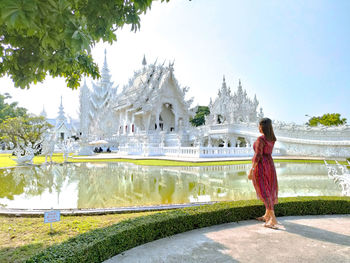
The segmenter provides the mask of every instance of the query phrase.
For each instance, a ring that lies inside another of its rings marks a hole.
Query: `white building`
[[[84,84],[80,91],[80,130],[86,147],[88,141],[103,139],[108,141],[108,146],[117,148],[120,154],[153,155],[168,155],[186,157],[212,157],[253,156],[252,144],[259,135],[257,121],[264,116],[262,108],[258,109],[259,103],[255,95],[252,100],[243,88],[240,80],[236,91],[233,94],[224,77],[221,89],[219,89],[217,98],[209,104],[210,114],[206,118],[206,125],[196,128],[191,126],[189,120],[192,113],[189,109],[193,99],[187,100],[185,98],[188,87],[181,87],[174,75],[174,63],[162,64],[155,63],[147,65],[145,57],[142,62],[142,68],[134,73],[128,84],[117,95],[117,87],[113,88],[108,68],[105,53],[105,58],[101,80],[94,84],[91,90]],[[350,126],[345,125],[340,127],[308,127],[304,125],[287,124],[274,121],[274,128],[277,139],[274,154],[306,156],[341,157],[350,157]]]
[[[262,108],[260,108],[260,112],[258,115],[257,108],[259,103],[255,95],[253,100],[249,98],[246,91],[242,87],[240,79],[239,84],[237,90],[234,94],[231,93],[231,89],[226,84],[225,77],[223,77],[223,81],[221,89],[219,89],[217,98],[213,101],[215,102],[210,101],[209,106],[210,114],[206,118],[206,124],[234,123],[237,122],[256,122],[262,114]]]
[[[75,126],[77,125],[76,121],[69,117],[69,115],[67,119],[65,112],[64,111],[62,96],[61,97],[60,104],[57,117],[52,119],[51,118],[47,118],[47,114],[44,107],[43,108],[42,113],[41,111],[40,116],[44,117],[48,123],[52,125],[53,127],[52,131],[56,134],[55,135],[56,140],[60,140],[63,141],[69,138],[73,135],[76,135],[76,130]]]
[[[188,128],[190,115],[189,110],[192,100],[185,100],[185,95],[188,89],[187,87],[181,88],[174,75],[174,68],[172,63],[167,66],[154,64],[146,65],[145,58],[143,61],[143,69],[137,71],[129,82],[129,84],[124,87],[122,92],[118,95],[113,103],[113,108],[118,126],[117,135],[140,133],[144,132],[148,133],[153,131],[169,133],[172,132],[178,132]]]
[[[105,55],[104,63],[101,74],[101,79],[96,83],[92,82],[92,90],[90,90],[84,80],[84,84],[80,90],[80,111],[79,115],[80,121],[80,135],[84,137],[91,137],[89,136],[101,137],[110,136],[114,132],[113,119],[113,113],[111,109],[112,103],[114,97],[117,93],[117,87],[113,88],[113,82],[110,81],[111,77],[109,73],[106,56],[106,50]]]

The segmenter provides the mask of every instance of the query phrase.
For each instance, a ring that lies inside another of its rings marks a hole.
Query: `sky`
[[[130,27],[126,26],[117,33],[117,41],[112,45],[105,43],[98,43],[91,51],[96,62],[102,67],[105,48],[107,52],[107,62],[115,85],[119,92],[132,76],[134,71],[140,69],[144,54],[148,63],[152,63],[157,59],[158,63],[174,61],[175,75],[180,85],[189,87],[188,98],[195,97],[192,106],[209,104],[210,98],[215,98],[225,76],[227,84],[233,92],[237,90],[239,78],[251,99],[255,94],[266,116],[279,121],[305,123],[312,116],[320,116],[326,113],[339,113],[350,121],[350,15],[350,1],[346,0],[310,0],[306,1],[292,0],[247,0],[243,1],[229,0],[172,0],[168,3],[155,2],[152,7],[141,19],[141,30],[135,33],[130,31]],[[34,85],[28,90],[15,89],[11,80],[6,76],[0,80],[0,93],[9,92],[13,101],[18,101],[20,106],[25,107],[35,114],[39,114],[44,106],[49,118],[56,118],[61,97],[66,114],[77,119],[79,108],[79,91],[67,88],[64,79],[46,77],[45,82]],[[91,79],[87,79],[87,84],[91,88]]]

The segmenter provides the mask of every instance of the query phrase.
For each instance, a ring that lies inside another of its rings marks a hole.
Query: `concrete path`
[[[184,262],[189,263],[202,262],[211,263],[218,262],[222,263],[231,262],[266,262],[270,263],[275,262],[293,263],[298,262],[318,262],[333,263],[350,262],[350,215],[324,216],[282,217],[277,219],[281,223],[280,230],[274,230],[263,227],[261,222],[251,220],[215,226],[191,231],[155,241],[129,250],[104,262],[107,263],[132,263],[136,262],[163,263],[177,263]]]

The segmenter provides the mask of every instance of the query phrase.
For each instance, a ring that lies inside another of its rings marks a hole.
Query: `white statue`
[[[14,152],[17,158],[12,160],[17,161],[17,164],[24,164],[28,163],[29,164],[33,164],[33,160],[35,151],[32,147],[32,144],[30,143],[29,142],[28,146],[24,146],[18,147],[14,150]]]
[[[41,155],[44,155],[45,157],[45,163],[47,163],[47,159],[49,156],[51,164],[52,162],[52,157],[54,150],[56,142],[55,135],[55,133],[52,133],[50,137],[50,135],[47,135],[42,144],[42,148]]]
[[[72,139],[67,139],[61,142],[63,143],[60,144],[60,148],[61,148],[63,152],[63,156],[64,162],[67,162],[69,157],[69,153],[71,152],[73,148]]]

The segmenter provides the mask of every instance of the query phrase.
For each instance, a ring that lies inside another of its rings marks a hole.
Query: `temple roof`
[[[137,112],[142,110],[147,111],[151,109],[154,103],[159,98],[159,92],[162,88],[163,84],[170,78],[174,81],[176,89],[183,99],[186,91],[181,90],[173,74],[173,64],[169,64],[169,66],[164,66],[165,62],[161,65],[156,65],[156,61],[155,63],[148,65],[142,64],[144,65],[143,69],[135,72],[133,77],[129,81],[128,85],[124,86],[123,90],[117,97],[113,104],[115,105],[114,109],[117,110],[130,107]]]

